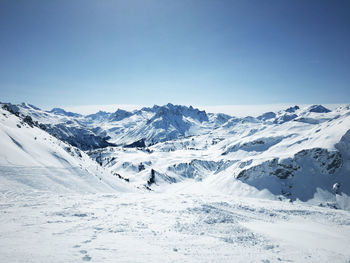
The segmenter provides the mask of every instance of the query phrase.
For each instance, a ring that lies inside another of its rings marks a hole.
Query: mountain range
[[[56,156],[60,163],[70,163],[69,167],[80,167],[84,170],[86,161],[97,169],[102,169],[104,174],[112,175],[120,183],[153,190],[163,185],[189,180],[201,181],[224,190],[239,181],[259,191],[267,191],[280,198],[305,201],[316,199],[334,201],[335,192],[350,195],[350,106],[340,107],[332,111],[321,105],[315,105],[304,108],[296,106],[275,112],[268,112],[256,117],[249,116],[240,118],[223,114],[208,113],[192,107],[169,104],[162,106],[145,107],[139,110],[127,111],[120,109],[112,113],[102,111],[88,115],[83,115],[56,108],[46,111],[27,103],[18,104],[2,103],[1,125],[3,134],[3,148],[1,161],[3,165],[21,164],[23,160],[14,158],[25,153],[30,156],[30,163],[46,157],[36,154],[37,150],[34,143],[24,147],[28,140],[22,141],[25,137],[45,138],[61,150],[59,155],[47,145],[41,153],[48,152],[50,157]],[[73,165],[69,159],[74,153],[78,153],[77,162]]]

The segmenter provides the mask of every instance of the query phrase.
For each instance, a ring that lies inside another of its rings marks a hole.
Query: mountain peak
[[[33,105],[28,103],[23,102],[20,104],[23,108],[30,109],[31,108],[37,110],[41,110],[41,109]]]
[[[294,107],[290,107],[285,110],[286,112],[293,113],[297,110],[301,109],[300,108],[299,106],[295,105]]]
[[[258,120],[266,121],[267,120],[274,119],[276,117],[276,113],[272,112],[267,112],[257,117]]]
[[[77,113],[69,112],[68,112],[61,108],[54,108],[48,112],[53,113],[57,115],[61,115],[71,117],[81,117],[82,115]]]
[[[192,117],[190,118],[200,121],[198,122],[208,121],[208,117],[205,111],[204,110],[202,111],[196,108],[179,105],[175,105],[171,103],[166,104],[168,105],[154,107],[152,107],[156,109],[156,113],[155,117],[168,117],[175,116]]]
[[[84,117],[95,120],[100,119],[102,119],[103,121],[103,119],[108,117],[110,114],[110,113],[103,111],[99,110],[101,111],[99,111],[96,113],[87,115]]]
[[[111,115],[111,120],[118,121],[122,120],[129,117],[133,115],[133,113],[122,109],[117,109],[117,111]]]
[[[309,112],[320,113],[327,113],[332,111],[328,109],[321,105],[313,105],[309,107],[308,110]]]

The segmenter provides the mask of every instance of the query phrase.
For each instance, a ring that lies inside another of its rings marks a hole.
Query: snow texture
[[[276,112],[268,112],[256,118],[250,116],[239,118],[222,114],[213,114],[190,107],[169,104],[132,111],[119,110],[113,113],[101,112],[85,116],[56,108],[50,111],[44,111],[32,105],[24,103],[17,105],[0,103],[0,262],[263,262],[350,262],[350,106],[343,106],[331,111],[320,105],[303,108],[297,106]]]

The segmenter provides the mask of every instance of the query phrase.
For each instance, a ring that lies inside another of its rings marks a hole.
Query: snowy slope
[[[350,257],[350,214],[344,211],[298,203],[293,203],[228,195],[210,191],[203,191],[202,183],[190,184],[173,184],[164,192],[125,193],[121,194],[58,195],[46,194],[10,195],[0,194],[0,258],[16,262],[117,262],[218,262],[236,262],[240,263],[255,262],[347,262]]]
[[[0,261],[27,262],[239,262],[348,262],[350,258],[350,200],[349,196],[350,154],[350,106],[331,111],[317,105],[303,109],[296,107],[257,117],[236,118],[218,114],[203,113],[194,109],[169,105],[143,109],[132,113],[120,110],[115,113],[100,112],[89,116],[80,116],[56,109],[48,113],[28,104],[10,107],[17,115],[0,108]],[[71,132],[71,127],[98,134],[113,135],[115,141],[120,140],[120,146],[90,147],[85,152],[58,139],[41,129],[39,122],[58,129],[69,127],[67,133]],[[146,147],[125,147],[125,145],[145,138]],[[155,137],[159,141],[151,143]]]
[[[0,135],[1,139],[0,144],[0,188],[2,192],[11,191],[22,191],[35,190],[59,192],[64,192],[68,191],[77,192],[94,192],[101,191],[106,192],[125,191],[129,188],[124,182],[103,169],[94,161],[89,158],[84,152],[53,137],[30,122],[7,111],[1,108],[0,111]]]
[[[98,129],[94,131],[94,127],[85,125],[85,117],[75,113],[65,111],[59,108],[55,108],[50,111],[45,111],[30,104],[24,103],[17,105],[7,103],[6,105],[11,112],[15,113],[19,113],[25,116],[30,116],[35,121],[42,124],[42,128],[46,130],[47,132],[63,141],[68,143],[83,150],[99,148],[114,145],[106,141],[110,138]],[[98,131],[99,135],[96,135]]]
[[[146,148],[135,148],[111,147],[93,151],[89,153],[95,159],[99,158],[105,167],[138,185],[146,185],[154,189],[159,185],[191,179],[199,181],[203,180],[209,184],[230,191],[227,186],[237,184],[235,180],[239,180],[259,190],[267,190],[276,196],[282,196],[294,200],[299,199],[305,201],[316,198],[322,201],[335,201],[335,191],[332,186],[338,182],[339,186],[338,192],[350,195],[350,168],[349,150],[350,108],[346,107],[331,111],[317,105],[303,109],[295,107],[272,114],[264,114],[273,118],[265,119],[248,117],[240,119],[232,118],[217,128],[200,135],[166,141]],[[287,114],[297,115],[288,121],[279,121]],[[150,186],[150,178],[154,169],[155,184]]]
[[[350,194],[348,143],[347,135],[350,125],[350,107],[341,107],[332,111],[320,105],[315,105],[304,108],[296,106],[276,112],[268,112],[257,117],[236,118],[222,114],[213,114],[190,107],[170,104],[162,106],[155,106],[131,112],[120,109],[113,113],[100,112],[85,116],[69,112],[56,108],[47,112],[29,104],[11,105],[13,111],[29,116],[40,123],[44,123],[47,132],[87,152],[93,158],[118,177],[123,178],[138,187],[145,187],[153,189],[158,185],[179,182],[190,179],[199,181],[204,180],[209,184],[224,187],[234,180],[238,180],[258,190],[267,190],[276,196],[282,195],[293,200],[299,199],[304,201],[321,197],[327,200],[334,200],[335,196],[334,184],[338,184],[337,192]]]

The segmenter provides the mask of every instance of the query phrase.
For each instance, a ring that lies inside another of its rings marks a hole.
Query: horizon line
[[[320,105],[309,103],[311,104],[286,103],[264,104],[243,104],[239,105],[235,104],[229,105],[196,105],[178,104],[170,103],[174,105],[191,106],[198,109],[203,110],[209,113],[222,113],[234,116],[240,117],[251,116],[255,117],[266,112],[270,111],[274,112],[288,108],[296,105],[302,108],[307,107],[313,105]],[[90,105],[66,106],[59,106],[64,110],[85,115],[96,113],[99,111],[103,111],[107,112],[112,113],[120,109],[130,111],[139,110],[145,107],[152,107],[159,104],[149,105],[125,104],[94,104]],[[325,104],[319,104],[333,110],[341,106],[345,106],[350,104],[350,103],[329,103]]]

